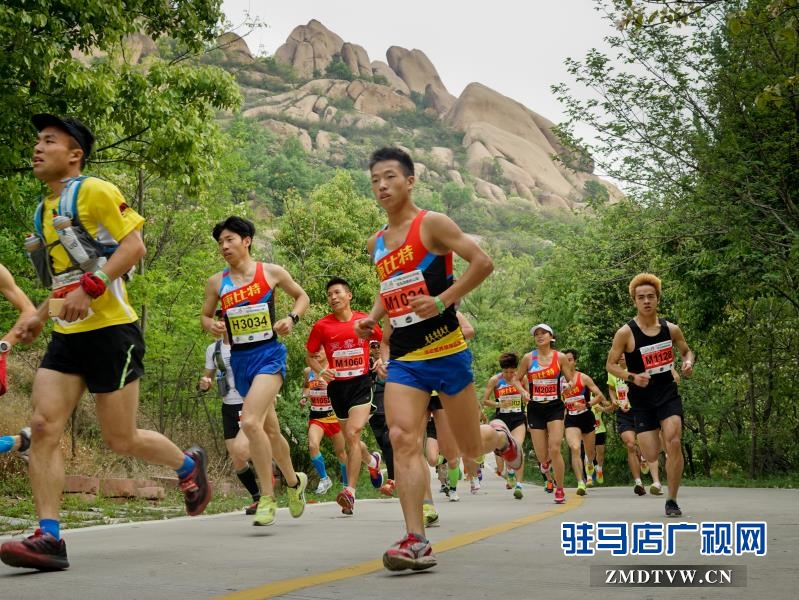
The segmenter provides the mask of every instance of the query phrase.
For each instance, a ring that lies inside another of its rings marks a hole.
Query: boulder
[[[261,122],[262,126],[282,137],[295,137],[299,140],[302,147],[306,152],[311,152],[313,148],[313,144],[310,135],[307,130],[293,125],[286,122],[273,119],[268,119]]]
[[[372,61],[371,65],[373,76],[382,76],[387,80],[390,87],[399,93],[410,97],[410,89],[406,83],[384,62],[380,61]]]
[[[397,112],[403,110],[415,110],[415,105],[408,97],[400,94],[386,86],[357,80],[352,82],[347,89],[348,96],[354,100],[354,109],[374,116],[386,112]]]
[[[242,37],[232,32],[225,32],[217,38],[217,45],[224,53],[227,60],[235,64],[244,65],[251,64],[255,60],[247,44]]]
[[[372,70],[368,55],[364,48],[356,44],[346,42],[342,45],[341,52],[341,59],[355,76],[372,77]]]
[[[503,203],[507,202],[507,197],[502,188],[497,185],[476,177],[475,182],[475,192],[480,196],[493,201]]]
[[[435,68],[425,54],[421,51],[416,49],[410,50],[396,46],[392,46],[387,51],[387,60],[390,67],[407,85],[411,91],[434,98],[439,105],[445,107],[444,111],[437,109],[441,114],[454,104],[456,99],[448,92]]]
[[[344,43],[342,38],[328,29],[317,20],[313,19],[306,25],[299,26],[294,29],[285,43],[275,51],[274,57],[277,61],[292,65],[299,76],[305,78],[312,77],[315,71],[323,73],[332,60],[333,55],[340,54]],[[364,61],[365,66],[369,64],[368,57]]]

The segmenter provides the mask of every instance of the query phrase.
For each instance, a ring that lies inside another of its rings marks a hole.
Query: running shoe
[[[64,570],[69,567],[64,539],[58,540],[53,536],[45,533],[37,528],[34,534],[22,540],[4,542],[0,548],[0,560],[7,565],[15,567],[36,569],[42,571]]]
[[[425,527],[431,527],[439,525],[439,515],[436,510],[434,504],[424,503],[423,506],[423,513],[424,523]]]
[[[645,475],[649,474],[650,470],[649,466],[647,461],[643,460],[642,460],[640,469],[642,474]]]
[[[460,499],[455,488],[450,488],[448,496],[449,496],[449,501],[452,502],[458,502]]]
[[[554,490],[554,482],[550,480],[547,480],[544,490],[548,493],[552,493]]]
[[[594,466],[591,462],[587,462],[585,463],[585,467],[586,477],[589,478],[593,478],[593,477],[595,470]]]
[[[660,482],[653,482],[649,489],[649,493],[653,495],[658,496],[663,495],[662,486]]]
[[[509,474],[506,480],[506,489],[510,490],[514,488],[516,484],[516,478],[515,473],[513,474]]]
[[[521,466],[523,457],[517,442],[512,436],[506,424],[502,421],[498,419],[494,419],[488,424],[497,431],[505,434],[507,440],[507,444],[503,450],[498,449],[494,451],[496,455],[500,456],[505,460],[508,469],[518,470]]]
[[[274,498],[268,496],[266,497],[262,497],[259,501],[254,515],[253,526],[271,526],[274,522],[277,508],[277,504]]]
[[[587,487],[593,487],[594,483],[594,481],[593,477],[588,477],[585,483]]]
[[[381,486],[379,491],[384,495],[389,497],[393,497],[395,489],[395,484],[394,480],[390,479],[386,479],[385,483]]]
[[[504,476],[503,471],[497,468],[495,471],[495,473],[498,477],[503,478],[504,478]]]
[[[481,482],[483,478],[483,467],[482,465],[478,465],[477,472],[477,480]]]
[[[383,476],[380,468],[382,463],[382,458],[379,452],[372,452],[371,454],[375,459],[376,463],[374,467],[369,467],[368,469],[371,482],[374,488],[379,489],[383,484]]]
[[[342,513],[346,515],[351,515],[353,514],[355,499],[351,492],[345,488],[336,496],[336,501],[342,509]]]
[[[634,493],[640,496],[646,495],[646,491],[642,483],[636,483],[634,487]]]
[[[440,487],[440,492],[446,495],[447,496],[449,496],[449,485],[447,484],[442,484]]]
[[[595,471],[596,481],[597,484],[602,485],[604,484],[604,479],[603,468],[598,466]]]
[[[324,477],[319,480],[319,484],[315,491],[315,494],[320,495],[324,494],[333,487],[333,483],[330,477]]]
[[[678,517],[682,516],[682,512],[680,508],[674,500],[668,499],[665,504],[665,515],[668,517]]]
[[[584,481],[579,481],[578,483],[576,492],[578,496],[585,496],[586,494],[586,485]]]
[[[565,502],[565,493],[563,488],[557,488],[559,489],[555,490],[555,494],[554,499],[555,503],[561,504]]]
[[[470,481],[470,492],[473,494],[477,494],[479,491],[481,487],[480,481],[475,478]]]
[[[193,446],[184,453],[195,461],[195,469],[187,476],[179,479],[179,486],[184,495],[185,499],[186,511],[189,516],[196,516],[202,514],[211,498],[212,494],[211,486],[207,476],[207,457],[204,449],[198,446]]]
[[[448,471],[446,463],[442,463],[436,466],[437,477],[442,487],[442,492],[444,487],[448,487]]]
[[[255,501],[249,505],[245,508],[245,515],[252,515],[256,514],[257,509],[259,502],[260,501]]]
[[[523,494],[522,487],[520,483],[517,483],[514,489],[513,493],[513,497],[516,499],[521,499],[523,498]]]
[[[299,482],[295,488],[287,487],[286,489],[288,498],[287,501],[290,514],[294,518],[298,518],[303,514],[306,503],[305,492],[308,479],[306,474],[302,472],[295,472]]]
[[[29,453],[31,437],[31,431],[30,427],[25,427],[20,430],[18,434],[20,437],[20,445],[18,451],[19,456],[27,462],[29,457]]]
[[[396,543],[383,554],[383,563],[386,569],[390,571],[399,571],[410,569],[415,571],[427,569],[435,566],[437,562],[432,552],[432,547],[428,540],[415,534],[410,533]]]

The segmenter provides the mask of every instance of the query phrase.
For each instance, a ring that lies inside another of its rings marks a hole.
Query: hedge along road
[[[344,517],[335,503],[309,504],[303,517],[293,520],[285,509],[280,509],[273,527],[252,527],[251,518],[239,513],[66,530],[65,537],[72,567],[65,572],[39,573],[0,565],[0,588],[3,598],[160,599],[207,598],[250,600],[266,598],[319,599],[363,598],[414,599],[427,596],[475,599],[498,596],[513,598],[575,598],[587,594],[618,598],[795,598],[795,583],[791,574],[799,562],[799,520],[795,510],[799,497],[797,490],[709,488],[681,488],[680,502],[684,515],[678,520],[663,517],[664,496],[634,496],[631,486],[592,488],[584,499],[567,489],[567,504],[558,506],[539,484],[525,486],[525,498],[516,501],[487,465],[481,493],[470,496],[467,483],[461,482],[461,502],[451,503],[435,491],[441,526],[428,529],[439,565],[428,571],[393,574],[383,570],[381,557],[386,548],[403,535],[401,513],[397,499],[357,501],[354,517]],[[702,534],[678,531],[674,556],[612,556],[609,551],[597,550],[593,556],[566,556],[561,543],[561,524],[565,522],[692,523],[761,521],[767,523],[767,555],[701,556]],[[648,565],[664,567],[695,566],[700,575],[706,565],[746,567],[745,587],[649,587],[615,586],[611,591],[589,586],[591,565],[613,568]]]

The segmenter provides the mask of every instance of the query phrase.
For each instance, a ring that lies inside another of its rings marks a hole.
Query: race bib
[[[311,403],[310,408],[311,411],[327,411],[331,409],[331,405],[326,388],[319,388],[315,389],[311,389],[309,394]]]
[[[337,378],[349,378],[361,375],[365,373],[367,364],[364,350],[361,346],[356,348],[336,350],[332,352],[333,366]]]
[[[531,400],[535,402],[547,402],[559,399],[558,398],[558,379],[534,379],[531,383],[532,394],[531,395]]]
[[[587,411],[587,406],[585,400],[581,399],[582,400],[567,400],[565,403],[568,414],[573,415],[578,415],[583,413]]]
[[[269,340],[274,336],[268,305],[264,304],[255,304],[229,308],[226,312],[227,319],[230,327],[232,344],[245,344]]]
[[[429,291],[421,271],[417,269],[406,274],[401,275],[382,281],[380,285],[380,296],[388,315],[392,327],[397,328],[405,327],[423,321],[409,306],[410,300],[416,296],[425,295],[430,296]]]
[[[517,393],[509,394],[503,396],[499,399],[500,405],[500,413],[504,414],[511,413],[517,413],[522,412],[522,399],[521,394]]]
[[[646,371],[651,375],[667,372],[672,369],[674,359],[672,341],[668,340],[639,348],[640,352]]]

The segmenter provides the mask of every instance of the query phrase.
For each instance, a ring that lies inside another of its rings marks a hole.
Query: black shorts
[[[431,415],[428,419],[426,427],[426,434],[427,438],[433,439],[437,439],[437,433],[434,419]]]
[[[503,413],[496,411],[495,418],[503,421],[511,432],[521,425],[527,427],[527,419],[524,412],[515,412]]]
[[[527,406],[527,415],[528,427],[531,429],[538,429],[547,430],[547,422],[564,419],[565,406],[563,402],[559,400],[555,400],[544,403],[530,401]]]
[[[629,431],[635,431],[635,420],[632,411],[624,412],[620,409],[617,409],[616,414],[616,429],[619,434]]]
[[[243,403],[239,404],[222,404],[222,422],[224,439],[226,440],[235,438],[240,430],[240,419]]]
[[[595,446],[602,446],[606,445],[606,431],[602,431],[604,432],[600,432],[596,433],[595,442]]]
[[[430,411],[443,410],[443,405],[442,405],[440,396],[437,394],[435,394],[430,396],[427,410]]]
[[[380,381],[374,383],[373,392],[373,398],[372,403],[375,407],[374,414],[385,414],[384,400],[385,382]]]
[[[642,401],[630,399],[633,404],[632,412],[634,416],[636,433],[652,431],[659,429],[662,421],[672,416],[679,416],[682,420],[683,416],[682,402],[675,382],[671,382],[661,389],[651,390],[649,397]]]
[[[54,332],[40,366],[57,372],[81,376],[90,392],[95,393],[111,393],[142,377],[144,373],[143,360],[145,349],[144,339],[137,323],[110,326],[92,331],[66,334]]]
[[[373,381],[369,374],[349,379],[339,380],[334,380],[328,383],[327,392],[334,411],[339,420],[344,420],[348,418],[351,408],[367,404],[372,405],[372,412],[375,410],[372,404],[373,392]]]
[[[587,410],[577,415],[565,414],[565,428],[579,428],[582,434],[588,434],[594,431],[595,427],[595,419],[592,410]]]

